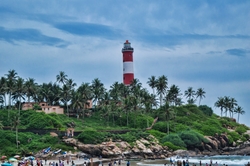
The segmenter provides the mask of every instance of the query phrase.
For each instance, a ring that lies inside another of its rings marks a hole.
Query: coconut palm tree
[[[0,97],[1,95],[4,103],[5,109],[7,105],[7,103],[6,105],[7,101],[6,99],[7,89],[7,79],[5,77],[1,77],[0,82]]]
[[[70,87],[65,84],[64,84],[62,88],[61,99],[62,101],[66,106],[67,115],[69,116],[68,105],[69,100],[70,102],[71,95],[71,91]]]
[[[245,113],[245,112],[242,107],[238,106],[234,108],[234,112],[238,114],[238,122],[239,124],[239,119],[240,113],[241,115]]]
[[[65,105],[66,105],[67,111],[68,116],[69,116],[68,103],[71,99],[72,95],[72,91],[73,91],[75,86],[77,86],[76,82],[75,84],[74,81],[72,79],[68,79],[66,83],[66,84],[63,85],[62,90],[62,96],[61,98]]]
[[[170,119],[174,117],[174,113],[175,114],[173,109],[167,104],[169,103],[166,103],[166,104],[160,107],[158,111],[159,111],[158,116],[158,117],[162,117],[166,120],[167,124],[167,133],[169,136],[169,132],[170,126],[169,128],[170,124]]]
[[[84,101],[83,98],[82,94],[77,91],[73,90],[72,93],[72,99],[71,103],[72,105],[72,109],[77,111],[77,115],[79,115],[79,110],[83,110],[84,108],[84,104],[86,104],[82,101]],[[84,115],[83,116],[84,118]]]
[[[188,97],[188,102],[189,104],[193,104],[195,102],[194,98],[195,94],[195,92],[192,87],[189,87],[184,93],[184,97],[185,95],[187,99]]]
[[[114,82],[116,83],[113,83],[110,87],[109,93],[110,91],[110,96],[112,99],[113,100],[117,102],[119,102],[121,99],[121,94],[120,87],[121,87],[119,83],[118,82]]]
[[[4,129],[2,128],[4,127],[1,120],[0,122],[0,129]]]
[[[18,127],[20,123],[20,117],[18,116],[14,116],[12,120],[13,122],[13,128],[15,129],[16,135],[16,144],[18,150],[19,141],[18,140]]]
[[[231,119],[232,117],[233,119],[233,115],[235,107],[238,105],[236,99],[234,98],[230,98],[229,103],[229,107],[228,107]]]
[[[180,90],[178,86],[174,85],[171,85],[169,89],[168,91],[167,89],[167,94],[165,100],[167,102],[171,105],[172,104],[176,106],[179,101],[180,98],[178,97],[182,95]]]
[[[147,79],[149,79],[147,83],[152,89],[153,91],[154,96],[155,94],[155,89],[157,84],[157,80],[155,76],[151,76],[151,77]]]
[[[66,72],[60,71],[58,75],[57,74],[56,79],[58,83],[62,83],[63,86],[68,80],[67,78],[68,76],[64,73]]]
[[[37,85],[39,85],[34,81],[36,80],[32,78],[28,78],[25,82],[24,85],[26,93],[27,99],[28,97],[28,101],[29,103],[32,96],[34,100],[35,97],[35,94],[37,89]]]
[[[166,94],[167,89],[167,85],[168,81],[167,83],[168,80],[166,76],[164,75],[160,76],[157,80],[156,88],[157,90],[157,94],[160,95],[160,106],[162,106],[163,99],[163,95]]]
[[[9,105],[8,107],[10,110],[11,106],[11,100],[12,94],[14,90],[15,82],[16,84],[17,74],[15,70],[10,70],[9,70],[7,75],[6,73],[7,79],[7,90],[9,97]],[[9,115],[8,116],[9,118]]]
[[[216,101],[214,105],[216,105],[214,106],[220,108],[221,112],[221,116],[222,118],[223,109],[225,108],[225,104],[224,99],[226,98],[220,97],[219,97],[217,101]]]
[[[15,90],[14,90],[12,98],[18,101],[18,105],[19,115],[20,117],[21,104],[22,100],[26,99],[24,98],[25,90],[24,83],[24,79],[23,79],[19,77],[18,78],[15,86]]]
[[[201,99],[205,98],[205,93],[206,93],[203,88],[198,88],[196,92],[196,98],[199,98],[199,104],[200,106]]]
[[[229,111],[230,105],[230,97],[229,96],[225,96],[224,98],[224,102],[225,114],[226,118],[227,116],[227,112]]]
[[[93,80],[91,86],[92,91],[94,96],[93,97],[94,101],[92,102],[96,104],[94,105],[97,106],[97,104],[98,100],[102,98],[102,94],[103,95],[105,91],[104,85],[105,84],[101,83],[101,81],[97,78]]]

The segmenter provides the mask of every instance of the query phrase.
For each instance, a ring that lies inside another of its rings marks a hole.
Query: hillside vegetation
[[[9,155],[9,156],[17,154],[26,155],[33,153],[33,154],[45,148],[50,147],[55,150],[58,149],[69,150],[74,151],[73,147],[66,146],[62,141],[62,139],[69,123],[75,123],[75,131],[80,132],[80,134],[76,137],[82,142],[88,144],[95,144],[110,140],[111,138],[113,141],[120,140],[126,141],[131,144],[140,138],[146,137],[150,134],[155,136],[162,145],[166,145],[172,149],[190,149],[201,142],[206,142],[203,135],[227,134],[231,145],[233,142],[246,141],[250,135],[244,134],[248,129],[248,127],[244,125],[240,125],[230,118],[226,117],[220,117],[214,114],[212,109],[206,105],[198,106],[190,104],[179,106],[168,106],[167,104],[157,109],[156,109],[149,113],[141,112],[121,112],[118,114],[113,113],[105,114],[102,108],[97,108],[91,111],[91,115],[83,118],[69,117],[65,115],[51,114],[46,114],[42,112],[37,112],[33,110],[21,111],[19,116],[19,110],[0,110],[0,121],[4,130],[0,130],[0,155]],[[39,130],[54,129],[62,133],[57,137],[53,137],[48,134],[41,135],[34,133],[21,131],[21,129],[33,130],[35,129]],[[158,117],[157,121],[151,126],[157,117]]]

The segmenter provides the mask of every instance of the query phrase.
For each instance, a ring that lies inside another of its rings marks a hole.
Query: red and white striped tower
[[[131,43],[127,40],[126,41],[124,44],[124,46],[122,50],[123,56],[123,83],[126,85],[130,85],[130,84],[134,78],[133,63],[133,53],[134,49],[131,47]]]

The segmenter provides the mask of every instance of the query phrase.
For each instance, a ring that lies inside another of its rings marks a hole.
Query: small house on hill
[[[45,102],[35,103],[37,102],[26,102],[22,104],[22,110],[26,110],[33,109],[34,105],[37,104],[41,107],[42,110],[41,111],[45,112],[46,114],[53,113],[60,114],[64,114],[64,109],[59,106],[50,106]],[[40,111],[40,110],[36,110],[39,111]]]

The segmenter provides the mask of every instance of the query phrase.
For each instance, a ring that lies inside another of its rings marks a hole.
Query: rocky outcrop
[[[195,147],[191,150],[183,150],[173,151],[169,150],[167,146],[161,146],[156,138],[151,135],[146,139],[141,139],[136,141],[133,146],[124,141],[120,141],[114,142],[111,140],[108,142],[104,142],[100,144],[95,145],[91,144],[84,144],[73,138],[68,138],[64,139],[64,142],[69,145],[73,146],[79,150],[85,153],[89,154],[93,156],[97,156],[101,155],[107,158],[119,157],[124,156],[122,157],[132,158],[135,156],[139,156],[143,158],[149,158],[153,159],[158,158],[164,158],[176,155],[184,157],[187,156],[193,156],[216,155],[223,154],[228,155],[232,154],[245,155],[250,155],[250,142],[241,143],[241,144],[237,146],[233,146],[229,147],[229,140],[226,135],[222,134],[223,135],[217,135],[213,137],[211,136],[205,136],[207,142]]]
[[[127,157],[140,156],[144,158],[165,158],[172,154],[168,153],[168,148],[164,146],[159,145],[157,140],[153,136],[149,136],[148,139],[143,139],[137,140],[133,146],[132,146],[126,142],[123,141],[117,142],[108,141],[110,142],[104,142],[100,144],[95,145],[89,144],[84,144],[80,142],[73,138],[70,138],[64,139],[64,142],[69,145],[77,147],[77,148],[85,153],[87,153],[94,156],[102,155],[104,157],[115,157],[122,156]],[[152,139],[154,140],[156,141],[152,141]]]

